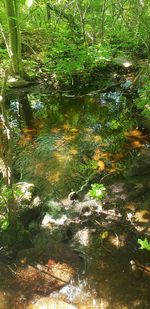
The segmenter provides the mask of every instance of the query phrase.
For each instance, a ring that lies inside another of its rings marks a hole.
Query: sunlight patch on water
[[[88,291],[87,287],[87,283],[86,280],[80,280],[79,279],[78,284],[73,283],[65,286],[58,292],[56,292],[52,293],[52,296],[62,297],[73,304],[79,306],[77,305],[81,306],[80,308],[100,309],[105,308],[107,307],[101,306],[100,305],[100,304],[96,298],[95,291]]]

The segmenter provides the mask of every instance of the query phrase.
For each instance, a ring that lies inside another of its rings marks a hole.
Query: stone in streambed
[[[74,306],[60,299],[59,299],[52,297],[43,297],[34,304],[33,305],[29,305],[28,309],[75,309],[78,308]]]

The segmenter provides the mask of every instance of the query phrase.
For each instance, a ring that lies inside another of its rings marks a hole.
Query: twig
[[[35,266],[36,265],[31,265],[32,267],[38,270],[43,273],[48,275],[55,279],[64,283],[67,284],[68,282],[53,275],[47,270],[50,268],[43,266],[42,266],[38,264]],[[42,268],[46,268],[46,270],[44,269]]]
[[[34,55],[36,55],[36,51],[28,44],[25,42],[21,43],[26,46],[31,50]]]
[[[7,264],[7,268],[12,272],[12,274],[16,276],[17,273],[8,265]]]

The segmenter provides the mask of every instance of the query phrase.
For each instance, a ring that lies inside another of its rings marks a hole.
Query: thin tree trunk
[[[85,26],[85,22],[86,8],[85,8],[83,13],[82,7],[82,3],[79,4],[78,0],[76,2],[76,5],[79,13],[81,26],[83,39],[85,45],[86,43],[86,39]]]
[[[16,202],[14,197],[13,188],[13,175],[12,162],[13,158],[12,141],[11,130],[7,116],[7,114],[5,106],[5,94],[7,79],[7,73],[5,73],[2,89],[0,99],[0,108],[2,116],[2,121],[0,136],[2,144],[1,154],[5,169],[5,173],[4,177],[7,188],[9,191],[9,196],[8,198],[6,207],[8,212],[9,220],[11,224],[15,224],[16,220]]]
[[[105,25],[105,19],[106,5],[107,0],[105,0],[103,1],[102,10],[101,25],[101,41],[102,43],[104,39]]]
[[[5,4],[8,22],[9,34],[10,55],[10,56],[12,68],[13,73],[22,77],[23,73],[21,58],[21,41],[20,34],[19,19],[19,15],[18,10],[19,12],[19,1],[17,0],[4,0]]]

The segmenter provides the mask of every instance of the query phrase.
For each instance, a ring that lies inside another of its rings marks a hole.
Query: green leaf
[[[91,185],[92,189],[90,191],[89,189],[88,195],[94,198],[101,199],[105,196],[106,192],[105,193],[106,189],[103,184],[98,184],[96,183]]]
[[[100,236],[102,238],[100,239],[104,239],[108,238],[109,234],[108,231],[103,231],[105,232],[102,232]]]
[[[144,240],[140,239],[138,239],[138,243],[141,247],[139,248],[142,250],[146,249],[146,250],[150,251],[150,243],[147,239],[146,237]]]
[[[9,222],[8,218],[6,218],[2,221],[1,226],[2,231],[3,230],[7,230],[8,226],[9,226]]]

